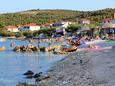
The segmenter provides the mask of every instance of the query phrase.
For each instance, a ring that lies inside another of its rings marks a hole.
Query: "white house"
[[[31,24],[26,24],[22,26],[19,27],[19,30],[22,31],[26,31],[30,30],[31,31],[40,30],[40,25],[38,25],[34,23],[29,23]]]
[[[10,32],[19,32],[18,27],[14,26],[4,26],[3,28]]]
[[[52,24],[52,26],[56,27],[60,27],[67,28],[71,23],[72,22],[67,22],[61,21],[63,22],[57,22]]]
[[[86,19],[80,19],[79,21],[78,19],[78,24],[90,24],[90,20]]]
[[[62,27],[66,28],[72,23],[70,22],[62,22],[63,26],[62,24]]]

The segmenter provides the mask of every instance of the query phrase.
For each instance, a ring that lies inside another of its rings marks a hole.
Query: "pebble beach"
[[[115,84],[115,76],[114,78],[115,72],[115,50],[113,49],[107,49],[105,50],[100,51],[96,51],[88,52],[90,51],[75,52],[70,54],[60,61],[57,62],[51,69],[47,71],[47,75],[51,77],[50,78],[43,80],[34,82],[38,86],[114,86]]]

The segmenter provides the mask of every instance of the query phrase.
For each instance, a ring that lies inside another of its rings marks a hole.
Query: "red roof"
[[[4,26],[4,28],[8,29],[9,28],[18,28],[15,26]]]
[[[28,24],[22,25],[25,26],[40,26],[34,23],[30,23]]]
[[[50,24],[42,24],[42,26],[50,26]]]

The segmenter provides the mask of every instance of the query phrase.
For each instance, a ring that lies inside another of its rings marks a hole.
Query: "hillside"
[[[40,9],[35,10],[31,10],[20,12],[15,13],[11,13],[1,14],[0,17],[0,24],[1,26],[10,25],[18,25],[22,24],[31,23],[43,24],[47,23],[54,22],[62,20],[68,20],[75,21],[80,18],[85,18],[89,19],[93,22],[99,22],[103,19],[106,18],[110,18],[113,13],[115,13],[115,9],[110,8],[106,8],[108,9],[104,9],[95,11],[82,11],[66,10],[38,10]]]

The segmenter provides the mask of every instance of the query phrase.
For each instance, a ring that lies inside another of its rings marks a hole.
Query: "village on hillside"
[[[31,23],[22,25],[12,26],[8,25],[10,26],[3,26],[1,27],[1,31],[5,31],[4,30],[8,32],[14,33],[23,32],[21,33],[29,31],[32,32],[37,32],[37,30],[39,34],[37,34],[37,36],[43,33],[44,35],[44,31],[41,31],[45,29],[46,31],[50,30],[54,32],[49,34],[54,35],[70,35],[72,36],[73,34],[76,35],[80,33],[84,32],[91,36],[98,35],[101,37],[103,36],[104,37],[108,36],[109,39],[111,39],[115,38],[115,37],[113,37],[115,33],[115,14],[113,14],[111,18],[103,19],[105,20],[100,21],[98,25],[94,25],[90,22],[93,22],[88,19],[80,18],[82,19],[76,19],[76,22],[66,21],[59,21],[54,23],[50,23],[44,24],[39,25],[35,23]],[[6,34],[2,33],[0,35],[2,36],[3,34],[3,36]],[[16,36],[14,35],[10,34],[12,35],[8,35],[11,36]],[[45,35],[47,35],[46,33]]]

